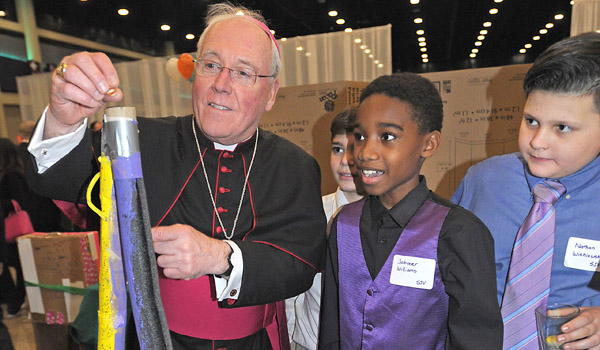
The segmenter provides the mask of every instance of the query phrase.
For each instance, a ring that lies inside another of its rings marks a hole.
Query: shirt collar
[[[597,157],[577,172],[561,178],[555,179],[560,181],[565,186],[567,193],[571,194],[576,193],[586,188],[589,184],[600,180],[600,157]],[[520,154],[519,158],[523,164],[526,179],[530,190],[538,183],[547,179],[537,177],[531,174],[528,170],[527,164]]]
[[[344,205],[349,204],[349,202],[340,187],[338,187],[335,193],[336,205],[336,207],[340,207]]]
[[[429,196],[429,190],[427,186],[425,177],[421,175],[419,177],[419,184],[392,208],[388,211],[381,203],[377,197],[371,195],[370,207],[372,218],[372,225],[378,225],[382,217],[389,214],[394,221],[401,227],[405,227],[417,211]]]

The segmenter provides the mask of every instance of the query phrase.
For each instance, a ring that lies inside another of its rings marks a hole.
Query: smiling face
[[[357,117],[357,126],[354,130],[355,139],[354,148],[354,156],[365,190],[368,194],[378,196],[382,204],[389,209],[395,205],[419,184],[418,176],[422,164],[425,159],[434,155],[439,147],[440,139],[439,130],[420,135],[418,125],[412,118],[412,108],[406,103],[382,94],[374,94],[365,99],[359,106]]]
[[[333,137],[332,142],[330,160],[330,164],[333,176],[340,189],[344,192],[357,192],[356,182],[358,179],[353,176],[350,165],[348,164],[352,162],[351,146],[354,141],[350,139],[351,135],[345,133],[341,134],[337,134]]]
[[[536,90],[529,94],[524,109],[524,114],[519,133],[519,147],[532,175],[539,177],[556,179],[575,173],[596,158],[600,153],[600,115],[594,109],[593,97],[589,95],[583,96],[568,95]]]
[[[223,69],[221,73],[215,77],[195,76],[193,86],[193,108],[196,121],[203,133],[210,139],[225,145],[229,145],[241,142],[251,137],[257,127],[263,113],[270,110],[275,100],[279,83],[276,78],[258,78],[253,86],[242,86],[233,81],[227,69]],[[272,54],[271,40],[265,32],[251,21],[241,18],[231,18],[214,25],[206,35],[201,49],[198,54],[198,58],[208,59],[226,67],[235,68],[250,68],[259,75],[271,75],[270,69]]]

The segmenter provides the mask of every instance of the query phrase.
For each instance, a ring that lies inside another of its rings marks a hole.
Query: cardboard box
[[[288,139],[315,157],[321,168],[322,180],[321,190],[324,195],[336,191],[337,185],[332,176],[329,163],[331,139],[330,128],[331,122],[334,117],[349,105],[358,104],[361,92],[367,86],[369,82],[349,81],[285,87],[280,88],[272,110],[264,114],[260,123],[260,127]]]
[[[36,345],[36,350],[78,350],[82,348],[70,337],[70,325],[49,324],[34,322],[33,325],[33,329]]]
[[[17,241],[24,278],[26,282],[26,288],[32,321],[47,324],[70,324],[78,314],[80,305],[83,298],[83,289],[98,282],[99,248],[97,231],[89,232],[55,233],[35,233],[19,237]]]

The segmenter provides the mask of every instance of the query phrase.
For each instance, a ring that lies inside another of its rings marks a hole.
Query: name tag
[[[430,259],[399,255],[394,255],[393,264],[390,279],[391,284],[402,286],[423,289],[432,289],[434,280],[436,262],[434,259]]]
[[[574,237],[570,237],[568,242],[564,262],[564,266],[570,268],[589,271],[600,271],[599,265],[600,261],[600,241],[586,239]]]

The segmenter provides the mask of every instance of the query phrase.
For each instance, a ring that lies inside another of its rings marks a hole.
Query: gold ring
[[[65,76],[68,65],[65,63],[63,62],[59,64],[59,65],[55,70],[56,73],[61,79],[66,80]]]

